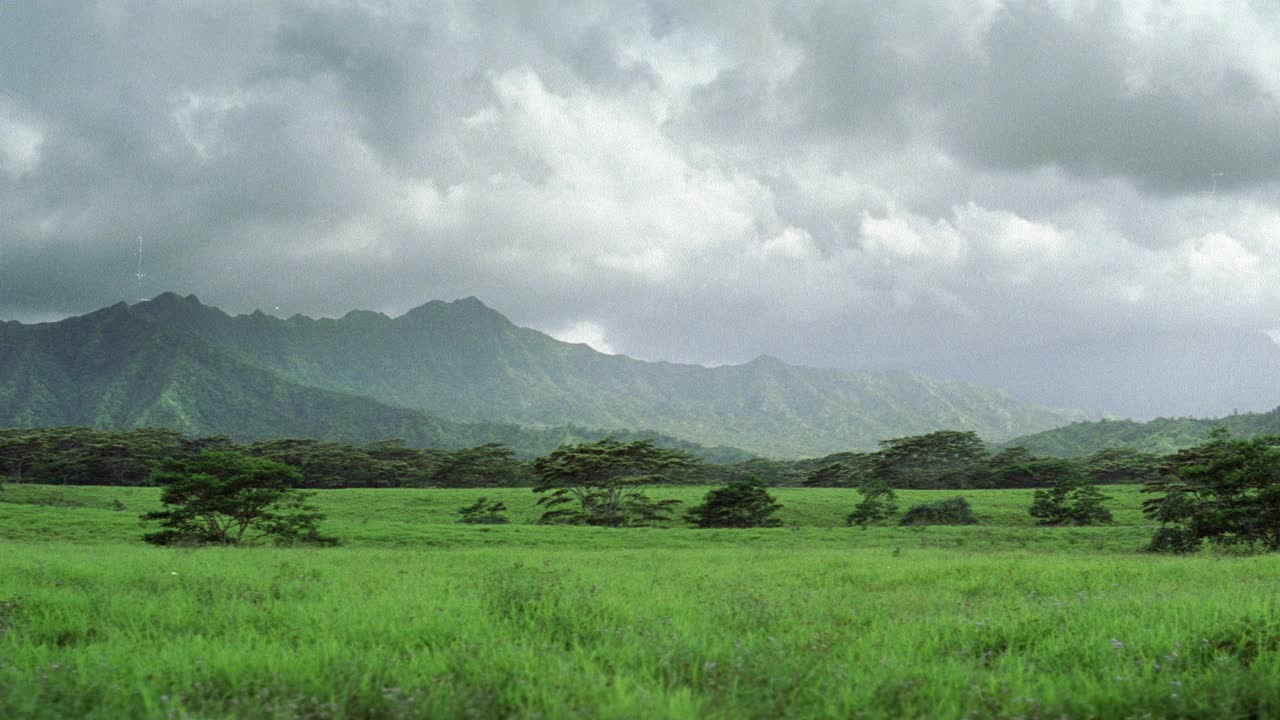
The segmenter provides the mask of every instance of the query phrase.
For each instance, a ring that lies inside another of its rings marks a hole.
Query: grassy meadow
[[[1157,557],[1136,552],[1152,532],[1139,513],[1136,487],[1107,488],[1117,523],[1105,528],[1036,528],[1026,513],[1031,491],[902,491],[900,506],[961,494],[973,503],[979,526],[849,529],[842,522],[858,496],[842,489],[779,489],[785,527],[765,530],[623,529],[547,527],[530,524],[537,514],[529,490],[340,490],[318,492],[313,500],[330,516],[323,529],[344,541],[342,548],[167,549],[145,546],[137,515],[157,505],[154,488],[96,488],[10,485],[0,492],[0,718],[395,718],[446,717],[640,718],[907,717],[953,718],[1280,717],[1280,560],[1272,556]],[[456,524],[455,510],[481,495],[506,501],[512,525],[480,527]],[[663,488],[654,495],[696,501],[706,488]]]

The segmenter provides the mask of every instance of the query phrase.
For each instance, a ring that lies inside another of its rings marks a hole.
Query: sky
[[[0,2],[0,319],[46,321],[172,290],[233,312],[338,316],[358,307],[397,315],[430,300],[475,296],[520,324],[632,357],[712,364],[741,362],[763,353],[801,364],[840,367],[913,365],[925,359],[1119,334],[1220,326],[1280,334],[1280,5],[1271,2],[1103,1],[732,2],[104,2]]]

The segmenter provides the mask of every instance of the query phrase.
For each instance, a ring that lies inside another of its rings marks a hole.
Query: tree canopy
[[[280,542],[332,542],[318,532],[318,523],[324,517],[305,502],[307,495],[295,489],[302,476],[295,468],[273,461],[224,450],[205,450],[192,459],[168,461],[154,474],[153,481],[164,488],[160,499],[165,509],[141,515],[144,521],[158,522],[162,529],[144,536],[147,542],[159,545],[184,544],[238,544],[270,539]]]
[[[1205,444],[1180,451],[1169,460],[1158,477],[1144,484],[1144,492],[1160,495],[1144,500],[1142,512],[1162,525],[1153,538],[1150,549],[1158,551],[1194,552],[1206,541],[1219,545],[1280,550],[1280,436],[1271,435],[1245,440],[1231,438],[1225,427],[1214,430]]]
[[[757,478],[732,483],[709,491],[701,503],[690,509],[685,516],[689,522],[700,528],[731,528],[776,527],[782,524],[775,514],[783,507],[768,491],[767,486]]]
[[[945,487],[971,487],[985,471],[988,454],[985,445],[975,432],[945,430],[927,434],[882,440],[871,469],[871,476],[891,487],[921,489]]]
[[[687,468],[696,461],[685,452],[657,447],[651,440],[640,440],[623,443],[610,437],[599,441],[563,447],[535,461],[532,467],[537,477],[532,490],[542,495],[537,503],[545,509],[540,522],[618,526],[651,524],[668,518],[671,509],[678,501],[652,501],[645,492],[646,486],[665,479],[666,475]]]

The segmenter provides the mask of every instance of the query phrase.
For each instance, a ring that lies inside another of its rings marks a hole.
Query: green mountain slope
[[[1165,454],[1201,444],[1207,440],[1211,429],[1218,426],[1226,426],[1236,438],[1249,438],[1263,434],[1280,434],[1280,407],[1265,413],[1244,413],[1218,418],[1160,418],[1146,422],[1108,420],[1095,422],[1083,422],[1012,439],[1008,444],[1025,446],[1038,455],[1053,455],[1065,457],[1083,457],[1103,448],[1126,447],[1157,454]]]
[[[69,425],[118,429],[165,427],[193,435],[227,434],[241,441],[292,436],[360,442],[400,437],[413,446],[451,449],[501,441],[527,457],[545,453],[568,441],[596,439],[608,433],[577,427],[524,428],[515,425],[441,420],[412,409],[393,407],[369,398],[300,385],[212,346],[208,341],[174,327],[164,327],[121,303],[91,314],[56,323],[33,325],[0,322],[0,428]],[[663,445],[682,446],[711,459],[742,460],[750,455],[729,449],[705,449],[664,436]]]
[[[276,318],[260,313],[232,317],[189,296],[166,294],[132,308],[163,326],[193,333],[243,361],[303,385],[370,397],[382,402],[455,420],[547,425],[577,424],[592,427],[649,428],[707,445],[735,446],[773,457],[815,456],[844,450],[873,448],[880,439],[948,428],[975,430],[989,440],[1000,440],[1090,417],[1080,412],[1055,410],[1021,402],[1004,392],[962,382],[940,381],[922,376],[803,368],[765,357],[743,365],[714,368],[642,361],[599,353],[586,346],[561,342],[534,330],[518,327],[474,298],[449,303],[434,301],[396,318],[365,311],[352,312],[340,319]]]

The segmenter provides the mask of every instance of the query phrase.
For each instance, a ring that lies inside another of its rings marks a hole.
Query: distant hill
[[[227,434],[239,440],[296,437],[364,442],[397,437],[414,446],[452,449],[500,441],[527,457],[546,453],[566,442],[597,439],[608,434],[651,437],[654,433],[594,430],[570,426],[531,428],[508,424],[443,420],[412,409],[393,407],[369,398],[301,385],[241,360],[193,334],[162,326],[122,303],[91,314],[59,322],[34,325],[0,322],[0,428],[70,425],[119,429],[166,427],[194,435]],[[660,444],[687,449],[709,460],[734,462],[752,457],[749,453],[729,448],[704,448],[671,437],[658,436]]]
[[[1082,422],[1047,431],[1015,438],[1006,444],[1025,446],[1038,455],[1052,455],[1064,457],[1078,457],[1090,454],[1100,449],[1114,447],[1129,447],[1146,452],[1165,454],[1201,444],[1207,439],[1211,429],[1218,426],[1226,426],[1235,437],[1248,438],[1263,434],[1280,434],[1280,407],[1265,413],[1244,413],[1218,418],[1160,418],[1146,422],[1105,420],[1096,422]]]
[[[339,319],[278,318],[259,313],[234,317],[187,297],[168,293],[129,309],[171,331],[192,334],[237,359],[295,384],[369,398],[452,420],[546,426],[571,424],[601,428],[646,428],[705,445],[740,447],[762,455],[787,458],[874,447],[879,439],[948,428],[973,430],[993,441],[1097,416],[1033,405],[991,388],[903,373],[877,373],[795,367],[765,356],[743,365],[714,368],[638,360],[599,353],[585,345],[564,343],[537,331],[517,326],[473,297],[448,303],[434,300],[397,318],[356,310]]]
[[[1013,350],[981,357],[962,359],[949,358],[925,372],[1000,387],[1019,397],[1043,404],[1095,408],[1116,416],[1137,419],[1186,416],[1203,417],[1227,416],[1235,412],[1261,412],[1280,404],[1280,347],[1265,334],[1228,328],[1202,328],[1177,332],[1139,333],[1092,338]]]

